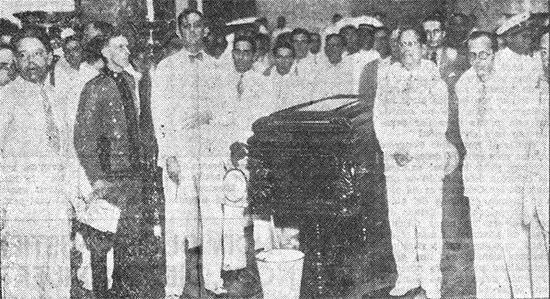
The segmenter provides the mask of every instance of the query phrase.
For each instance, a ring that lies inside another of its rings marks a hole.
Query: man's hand
[[[396,164],[400,167],[402,167],[408,164],[413,158],[409,155],[410,154],[406,151],[399,150],[401,151],[397,151],[393,154],[394,160],[395,158]]]
[[[172,156],[166,159],[166,170],[169,177],[172,181],[178,185],[180,184],[179,178],[181,171],[181,169],[178,161],[176,157]]]
[[[185,129],[193,129],[199,127],[200,125],[204,125],[209,124],[212,119],[212,112],[209,110],[204,110],[202,111],[198,111],[192,114],[189,118],[185,120],[182,126]]]
[[[238,142],[234,142],[230,147],[231,157],[230,155],[231,161],[234,167],[239,167],[239,161],[245,158],[248,154],[247,145],[244,143]]]
[[[445,163],[444,174],[447,175],[451,174],[458,166],[459,162],[459,155],[458,151],[456,147],[450,143],[446,143],[445,158]]]

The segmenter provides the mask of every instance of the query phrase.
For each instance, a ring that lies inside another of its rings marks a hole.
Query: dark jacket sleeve
[[[105,178],[105,171],[102,167],[100,157],[100,142],[103,135],[103,125],[101,117],[103,113],[102,103],[105,103],[104,99],[107,95],[98,80],[92,80],[86,84],[81,94],[78,108],[74,131],[74,145],[79,160],[86,173],[88,179],[92,185],[97,181]]]

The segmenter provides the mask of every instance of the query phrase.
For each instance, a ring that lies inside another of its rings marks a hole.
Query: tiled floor
[[[447,179],[445,186],[445,195],[443,201],[443,221],[444,245],[441,266],[443,276],[442,295],[446,298],[472,298],[475,294],[475,283],[473,269],[473,253],[469,215],[469,208],[467,199],[462,196],[461,181]],[[391,250],[388,246],[389,242],[380,241],[389,236],[389,231],[379,230],[380,236],[374,237],[372,252],[378,252],[376,258],[368,262],[376,272],[376,279],[357,286],[345,298],[385,298],[394,281],[396,276],[392,271]],[[201,257],[199,247],[188,250],[187,261],[187,278],[183,298],[212,298],[203,287],[201,276]],[[247,242],[247,261],[249,266],[248,271],[253,274],[257,275],[253,254],[253,247],[252,228],[248,227],[245,231]],[[75,298],[92,298],[90,295],[75,287]],[[254,296],[246,297],[253,299],[259,299],[263,297],[260,292]],[[259,288],[259,279],[255,287]],[[230,298],[242,298],[237,295]]]

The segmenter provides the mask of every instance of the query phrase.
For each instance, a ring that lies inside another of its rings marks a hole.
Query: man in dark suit
[[[120,212],[116,233],[104,233],[87,226],[87,240],[92,252],[93,287],[96,296],[104,299],[107,295],[106,257],[111,245],[114,249],[114,262],[112,295],[116,297],[132,298],[137,297],[143,284],[137,262],[139,240],[142,235],[140,230],[143,211],[142,189],[144,153],[142,139],[140,135],[140,107],[139,98],[135,93],[135,85],[134,78],[124,70],[129,64],[128,40],[118,32],[101,38],[101,52],[106,61],[106,65],[97,76],[86,84],[81,94],[74,132],[74,145],[80,162],[93,189],[95,196],[108,202],[118,208]]]

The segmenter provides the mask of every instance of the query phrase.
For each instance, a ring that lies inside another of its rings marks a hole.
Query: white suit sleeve
[[[378,140],[381,148],[385,155],[388,156],[393,155],[397,150],[402,149],[397,136],[403,136],[402,132],[398,132],[400,126],[398,126],[396,116],[391,106],[392,98],[395,93],[391,92],[392,86],[387,82],[391,80],[391,75],[382,77],[379,82],[373,109],[373,125],[376,137]]]
[[[151,107],[153,124],[156,138],[158,143],[158,166],[164,167],[166,159],[171,156],[176,156],[175,142],[176,144],[175,135],[174,116],[175,110],[172,104],[171,96],[169,93],[169,82],[170,72],[168,68],[161,62],[155,72],[152,73]]]

